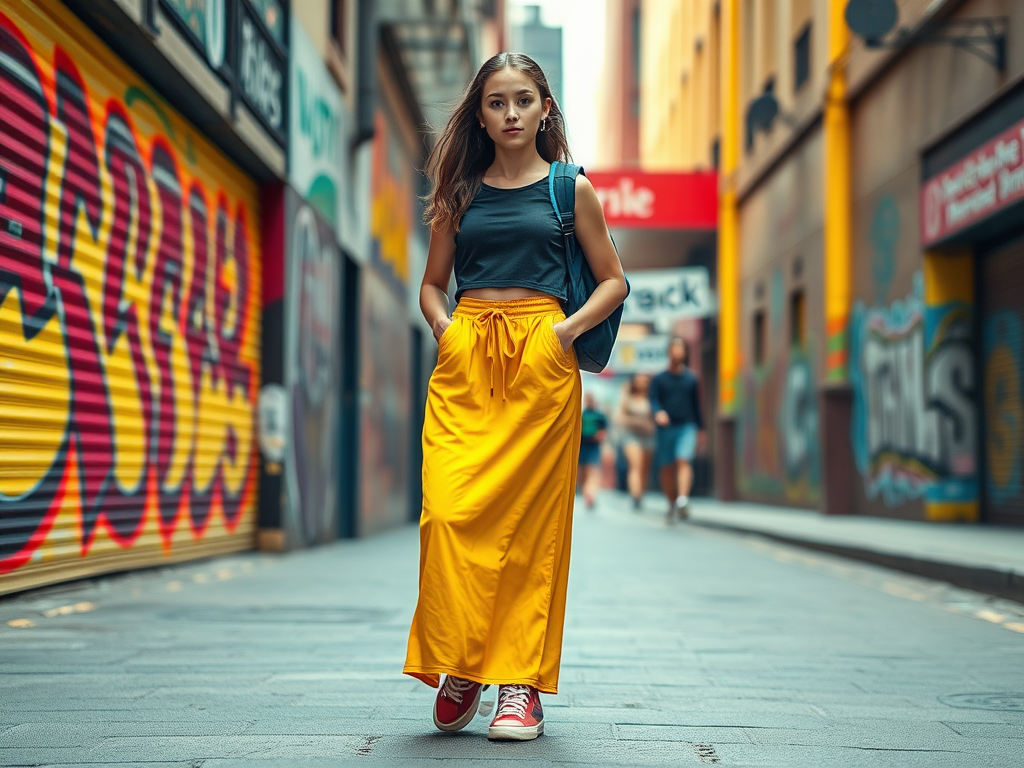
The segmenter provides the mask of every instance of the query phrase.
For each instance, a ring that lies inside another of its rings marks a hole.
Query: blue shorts
[[[696,424],[684,424],[657,428],[656,462],[658,467],[673,464],[677,461],[683,461],[692,462],[695,454],[697,445],[698,429]]]
[[[591,443],[583,441],[580,446],[579,465],[600,465],[601,461],[601,445],[598,443]]]

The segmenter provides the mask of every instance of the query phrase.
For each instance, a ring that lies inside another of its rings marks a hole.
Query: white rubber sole
[[[476,695],[472,705],[467,710],[462,717],[449,724],[442,723],[438,719],[436,711],[436,704],[433,710],[433,720],[435,727],[444,732],[455,732],[461,730],[467,726],[478,713],[481,695],[483,691],[483,687],[477,689]]]
[[[543,719],[535,726],[491,726],[488,730],[488,739],[496,741],[522,741],[533,740],[543,734],[544,728]]]

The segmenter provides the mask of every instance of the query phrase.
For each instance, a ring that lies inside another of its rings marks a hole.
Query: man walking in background
[[[698,378],[688,367],[688,349],[684,339],[676,337],[669,344],[669,369],[654,377],[650,386],[650,397],[657,427],[656,459],[662,489],[669,503],[666,522],[671,523],[677,518],[685,519],[693,477],[692,462],[697,449],[698,440],[703,431]]]

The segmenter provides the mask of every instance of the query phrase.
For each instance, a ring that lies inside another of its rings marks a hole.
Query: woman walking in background
[[[569,560],[571,523],[580,441],[580,379],[573,340],[608,317],[627,295],[627,285],[594,189],[582,174],[575,182],[575,235],[599,284],[584,306],[568,318],[559,303],[567,298],[566,245],[548,193],[551,161],[570,159],[561,114],[539,65],[523,54],[502,53],[487,61],[473,80],[430,155],[426,170],[432,185],[424,217],[432,232],[419,304],[439,343],[438,362],[430,380],[423,427],[423,505],[421,518],[419,598],[410,633],[405,672],[439,689],[432,714],[435,725],[446,732],[463,729],[477,712],[482,686],[499,684],[498,709],[488,731],[489,738],[526,740],[543,733],[543,714],[538,694],[557,691]],[[446,293],[454,267],[458,306],[450,318]]]
[[[652,406],[649,399],[650,377],[645,374],[636,374],[631,379],[622,394],[615,420],[620,429],[623,451],[628,465],[627,486],[635,510],[640,510],[643,494],[647,486],[655,444],[655,425]]]

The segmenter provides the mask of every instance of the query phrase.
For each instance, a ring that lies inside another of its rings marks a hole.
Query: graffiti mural
[[[61,578],[62,563],[80,573],[112,568],[122,554],[136,564],[146,557],[178,556],[194,543],[212,551],[247,546],[252,526],[253,416],[258,379],[259,322],[252,321],[259,283],[256,188],[159,100],[63,7],[47,2],[22,18],[0,14],[0,525],[0,572],[30,580],[33,567],[48,569],[39,581]]]
[[[1024,479],[1021,474],[1024,463],[1024,367],[1024,325],[1019,314],[1012,310],[1002,310],[986,318],[982,333],[982,358],[985,366],[984,405],[986,420],[986,490],[990,499],[997,504],[1005,504],[1024,495]]]
[[[737,435],[739,456],[739,488],[746,496],[811,505],[817,504],[821,491],[818,413],[812,365],[809,358],[801,350],[793,349],[772,364],[756,370],[746,377],[741,388]]]
[[[936,503],[974,501],[978,495],[976,461],[978,440],[975,398],[975,374],[972,349],[973,307],[958,301],[930,307],[924,303],[924,279],[918,272],[912,295],[885,308],[868,308],[857,302],[851,321],[851,382],[855,393],[852,436],[855,459],[869,498],[881,497],[888,506],[895,506],[917,498]]]
[[[406,155],[393,123],[386,119],[382,110],[376,113],[376,132],[372,147],[372,165],[371,188],[372,210],[371,217],[372,261],[402,295],[409,281],[409,240],[413,233],[415,192],[411,172],[416,162]]]
[[[360,493],[361,497],[359,531],[363,535],[406,522],[409,518],[408,494],[411,423],[411,331],[402,304],[386,279],[371,268],[363,269],[360,312]]]
[[[287,524],[293,528],[289,533],[292,541],[308,543],[328,541],[336,537],[338,516],[337,492],[340,404],[340,283],[341,253],[335,242],[333,230],[288,187],[286,194],[289,228],[288,243],[286,349],[285,381],[290,403],[290,433],[287,445]]]

